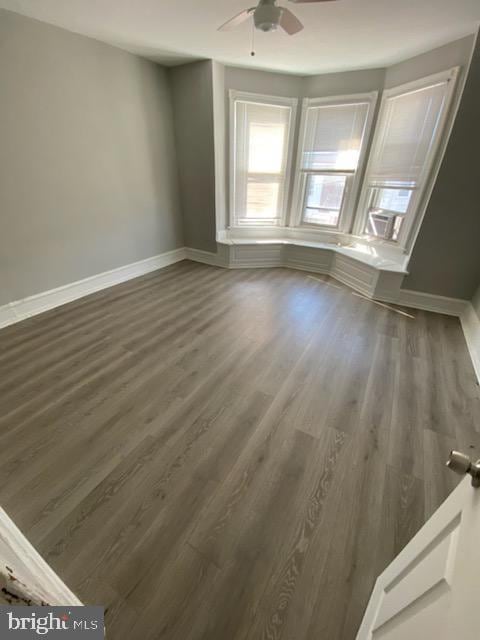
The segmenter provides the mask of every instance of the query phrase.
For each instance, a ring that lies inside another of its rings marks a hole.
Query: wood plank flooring
[[[108,637],[123,640],[353,640],[376,577],[456,485],[456,477],[443,466],[449,450],[454,446],[480,458],[480,395],[458,319],[413,310],[414,320],[353,295],[349,289],[322,277],[286,269],[224,270],[185,261],[38,316],[0,332],[0,504],[83,602],[105,605]]]

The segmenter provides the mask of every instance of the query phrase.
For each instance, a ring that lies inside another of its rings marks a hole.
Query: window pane
[[[248,169],[249,173],[268,173],[277,174],[282,171],[283,153],[286,128],[286,124],[258,124],[252,123],[250,128],[248,162]]]
[[[412,194],[412,191],[407,189],[392,189],[388,188],[386,189],[378,189],[375,203],[378,208],[401,213],[406,213],[409,205]]]
[[[397,240],[414,191],[407,188],[389,188],[373,187],[371,199],[372,206],[369,208],[366,229],[366,233],[373,236],[388,240]]]
[[[276,182],[260,182],[253,180],[249,180],[247,190],[247,199],[246,218],[255,219],[275,219],[277,215],[279,200],[280,183]]]
[[[304,217],[304,222],[330,226],[337,226],[342,205],[346,181],[346,176],[330,175],[317,175],[307,175],[307,177]]]

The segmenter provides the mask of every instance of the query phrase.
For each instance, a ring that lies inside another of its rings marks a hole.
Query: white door
[[[473,488],[471,476],[466,476],[459,485],[399,555],[378,578],[356,640],[452,640],[458,638],[464,640],[480,640],[480,488]]]
[[[16,605],[35,606],[44,604],[82,606],[81,602],[60,579],[11,520],[4,510],[0,508],[0,605],[12,604]]]

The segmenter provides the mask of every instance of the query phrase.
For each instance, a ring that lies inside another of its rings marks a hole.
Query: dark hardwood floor
[[[286,269],[224,270],[186,261],[37,316],[0,332],[0,504],[83,602],[105,605],[108,637],[117,640],[353,640],[375,579],[455,486],[456,477],[443,466],[448,452],[453,446],[480,457],[480,395],[458,319],[412,310],[413,319],[367,301],[327,278]]]

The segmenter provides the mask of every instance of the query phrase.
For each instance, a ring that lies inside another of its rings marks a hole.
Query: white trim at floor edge
[[[405,289],[400,289],[400,294],[396,303],[400,305],[437,313],[460,317],[468,304],[468,301],[456,298],[452,298]]]
[[[219,266],[228,267],[226,260],[218,253],[216,253],[189,247],[185,247],[185,255],[186,259],[197,262],[213,266]]]
[[[104,272],[43,292],[9,303],[0,307],[0,328],[2,328],[60,306],[90,294],[143,275],[186,259],[186,248],[182,247],[177,249],[160,254]]]

